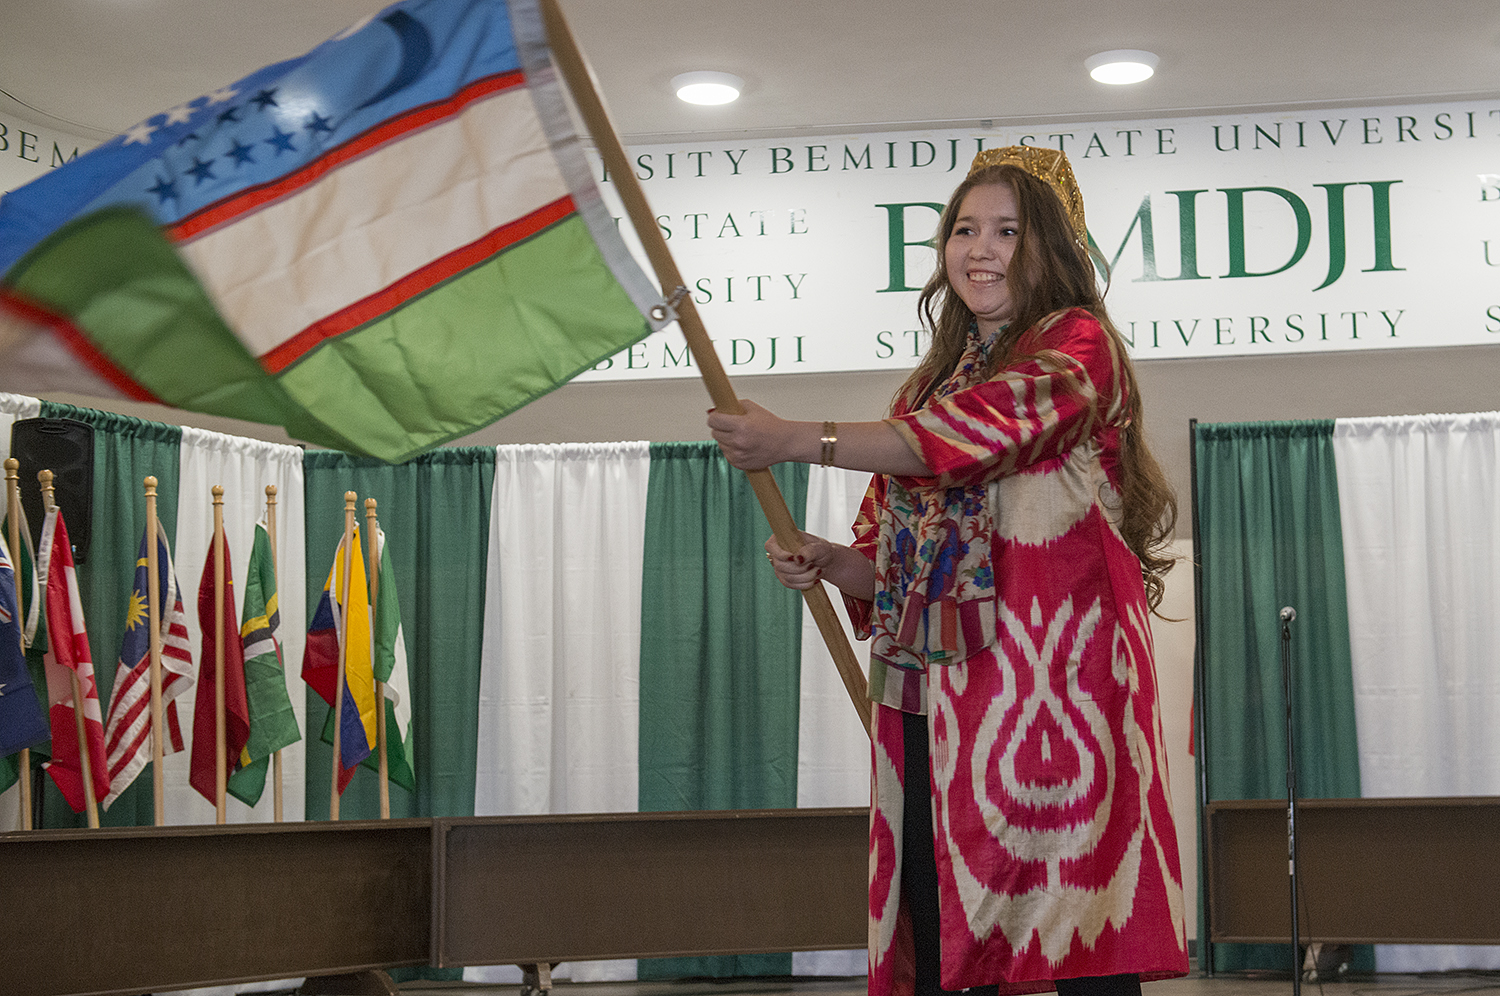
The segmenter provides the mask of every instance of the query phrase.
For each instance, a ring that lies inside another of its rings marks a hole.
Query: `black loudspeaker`
[[[34,418],[16,421],[12,426],[11,453],[19,462],[20,490],[34,545],[39,544],[44,515],[38,472],[45,469],[53,471],[54,499],[64,516],[75,563],[86,562],[90,543],[93,488],[93,428],[87,424],[73,419]]]

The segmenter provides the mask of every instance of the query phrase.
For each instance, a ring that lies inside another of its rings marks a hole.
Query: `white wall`
[[[1181,558],[1166,578],[1166,591],[1159,612],[1172,622],[1153,616],[1152,628],[1159,692],[1159,703],[1167,752],[1171,794],[1183,875],[1187,937],[1196,938],[1197,914],[1198,840],[1196,825],[1197,801],[1194,760],[1189,751],[1191,737],[1195,627],[1192,562],[1193,547],[1190,541],[1177,541],[1172,551]]]

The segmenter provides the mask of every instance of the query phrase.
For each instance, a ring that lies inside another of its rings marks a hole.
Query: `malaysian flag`
[[[151,758],[150,624],[148,538],[143,532],[127,614],[125,635],[120,653],[105,735],[110,790],[103,802],[105,809],[130,785]],[[174,699],[192,686],[195,676],[184,607],[163,528],[159,520],[156,524],[159,615],[162,672],[161,677],[164,723],[162,747],[164,755],[185,749]]]

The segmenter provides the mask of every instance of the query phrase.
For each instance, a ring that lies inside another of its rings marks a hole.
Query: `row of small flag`
[[[79,731],[88,754],[93,796],[106,808],[125,791],[151,759],[150,629],[148,535],[142,536],[108,717],[102,715],[72,553],[60,507],[47,511],[35,554],[23,519],[18,563],[0,534],[0,758],[52,740],[46,770],[73,811],[82,813],[87,805]],[[409,689],[394,578],[383,531],[376,526],[380,562],[378,601],[372,614],[358,530],[351,544],[349,608],[343,604],[344,549],[342,540],[308,633],[303,662],[303,679],[333,707],[338,680],[340,634],[347,633],[339,787],[341,792],[361,762],[373,765],[376,745],[376,680],[384,684],[389,778],[411,791],[416,787],[411,752]],[[224,641],[227,792],[251,806],[262,797],[270,756],[301,738],[287,690],[280,643],[276,575],[269,532],[262,521],[255,530],[240,624],[236,620],[228,545],[223,536],[223,631],[240,637]],[[211,802],[216,802],[215,731],[214,548],[210,548],[199,589],[199,619],[204,633],[200,669],[193,660],[182,597],[165,534],[156,523],[164,755],[185,750],[176,701],[196,685],[189,784]],[[25,660],[26,648],[43,648],[48,709],[44,713]],[[333,709],[323,738],[331,741]]]

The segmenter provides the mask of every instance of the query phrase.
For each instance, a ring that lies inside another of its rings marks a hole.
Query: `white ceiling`
[[[776,0],[562,0],[627,144],[689,134],[701,137],[849,130],[975,121],[1085,120],[1235,108],[1274,108],[1500,95],[1500,3],[1495,0],[1086,0],[944,2]],[[299,54],[385,4],[372,0],[0,0],[0,90],[23,104],[30,119],[100,139],[277,60]],[[731,71],[749,82],[739,103],[717,108],[689,107],[668,93],[668,80],[679,72],[706,68]],[[1157,77],[1134,87],[1109,87],[1090,81],[1081,64],[1090,54],[1111,48],[1143,48],[1161,56]]]

